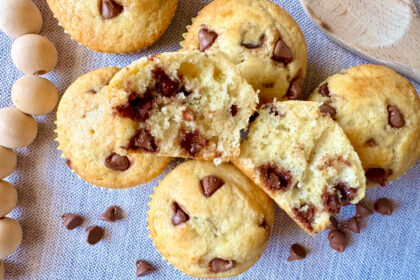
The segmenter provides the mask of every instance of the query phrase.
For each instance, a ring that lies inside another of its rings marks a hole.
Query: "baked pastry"
[[[92,184],[110,188],[122,188],[134,186],[147,182],[162,172],[169,163],[170,158],[159,157],[148,153],[130,153],[124,150],[115,150],[115,139],[113,135],[113,120],[111,110],[108,104],[107,85],[109,81],[120,69],[111,67],[96,70],[80,77],[67,89],[60,102],[57,113],[57,139],[62,155],[66,159],[66,163],[81,177]]]
[[[304,36],[295,20],[283,9],[277,5],[267,0],[215,0],[206,6],[193,21],[183,44],[184,49],[205,51],[210,54],[217,51],[223,52],[230,58],[254,89],[260,91],[260,103],[271,101],[275,98],[280,99],[287,95],[286,99],[296,99],[300,97],[302,85],[306,74],[307,54],[307,48]]]
[[[148,227],[155,246],[167,261],[183,272],[193,277],[206,278],[218,278],[235,276],[249,269],[261,256],[267,247],[271,230],[274,222],[274,212],[272,200],[259,188],[234,166],[226,163],[216,166],[212,162],[200,161],[187,161],[177,167],[166,176],[160,183],[153,194],[148,215]]]
[[[156,55],[136,61],[121,71],[111,80],[109,89],[110,101],[115,117],[115,134],[117,138],[116,147],[123,147],[131,151],[145,151],[159,155],[174,157],[187,157],[200,159],[213,160],[218,163],[240,156],[240,130],[245,129],[258,101],[257,95],[250,85],[242,78],[234,66],[222,55],[214,56],[211,60],[204,54],[194,50],[189,52],[165,53]]]
[[[303,229],[308,233],[313,235],[323,230],[330,225],[330,217],[340,212],[340,208],[351,203],[355,204],[365,196],[365,180],[363,168],[357,155],[341,128],[331,119],[329,115],[321,112],[320,104],[315,102],[299,101],[288,101],[266,104],[258,110],[259,115],[250,126],[248,134],[241,146],[241,156],[232,162],[251,178],[259,186],[276,201],[279,206]]]
[[[175,12],[179,0],[94,0],[46,0],[54,15],[67,32],[78,42],[93,50],[108,53],[121,53],[132,52],[152,45],[164,32],[167,28]]]
[[[314,91],[309,99],[321,102],[328,106],[333,114],[336,121],[343,129],[359,156],[366,173],[368,186],[385,185],[406,173],[420,158],[420,99],[416,91],[409,81],[389,68],[377,65],[362,65],[353,67],[331,76]]]

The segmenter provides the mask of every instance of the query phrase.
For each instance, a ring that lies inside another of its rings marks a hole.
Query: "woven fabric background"
[[[191,279],[166,263],[154,247],[148,235],[146,218],[150,196],[162,175],[148,184],[127,190],[115,191],[92,186],[84,182],[65,165],[55,142],[55,112],[43,117],[38,117],[39,133],[34,143],[27,148],[18,150],[18,170],[7,179],[17,187],[19,195],[19,204],[10,216],[18,219],[23,228],[24,236],[22,245],[15,254],[5,259],[6,279],[31,279],[50,280],[73,279],[135,279],[135,260],[140,259],[148,260],[157,268],[157,272],[143,279]],[[395,202],[396,210],[391,217],[375,214],[367,218],[362,233],[352,236],[350,244],[344,253],[340,254],[332,250],[328,245],[327,232],[320,233],[314,238],[307,235],[277,207],[275,226],[268,249],[256,265],[236,279],[420,279],[420,173],[420,161],[405,176],[386,187],[368,190],[366,199],[370,204],[379,197],[389,197]],[[44,0],[36,0],[44,19],[44,25],[41,33],[51,39],[59,51],[59,62],[57,68],[46,76],[56,84],[61,96],[67,87],[80,75],[100,67],[109,66],[123,66],[140,57],[158,52],[178,50],[185,26],[209,0],[180,0],[178,9],[172,22],[165,34],[156,44],[141,53],[125,56],[96,53],[76,43],[58,25]],[[309,52],[308,71],[304,92],[309,93],[328,76],[348,67],[369,62],[350,53],[331,41],[316,28],[304,11],[297,0],[281,0],[276,2],[286,9],[298,22],[306,37]],[[10,50],[13,40],[0,31],[0,107],[11,106],[10,91],[14,81],[23,75],[14,66],[10,57]],[[106,238],[93,247],[86,243],[84,227],[97,224],[106,228]],[[73,231],[64,230],[60,216],[66,212],[79,213],[86,218],[84,226]],[[99,216],[110,205],[119,205],[124,211],[124,219],[113,224],[99,221]],[[306,260],[290,263],[286,261],[290,245],[296,242],[302,244],[310,251]],[[341,217],[349,217],[355,213],[354,205],[342,211]],[[419,93],[420,85],[412,81]]]

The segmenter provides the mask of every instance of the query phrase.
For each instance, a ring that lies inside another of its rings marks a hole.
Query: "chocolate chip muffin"
[[[180,52],[160,54],[138,60],[118,73],[111,81],[109,91],[111,104],[115,117],[115,134],[117,138],[116,144],[118,148],[122,147],[129,151],[137,151],[153,153],[161,156],[180,157],[213,160],[217,163],[223,162],[239,156],[240,148],[240,131],[246,127],[258,100],[257,94],[247,82],[240,75],[232,63],[221,54],[209,59],[206,54],[195,51]]]
[[[109,188],[122,188],[134,186],[147,182],[162,172],[169,162],[171,158],[160,157],[147,153],[128,153],[124,150],[115,150],[115,139],[113,135],[113,122],[112,113],[108,103],[107,85],[110,80],[120,69],[111,67],[96,70],[80,77],[67,89],[60,102],[57,113],[57,141],[67,164],[81,177],[92,184]]]
[[[259,186],[276,201],[278,205],[308,233],[313,235],[325,229],[330,223],[330,217],[340,212],[341,207],[351,203],[355,204],[365,196],[365,180],[363,168],[357,155],[341,128],[331,118],[329,114],[323,113],[319,103],[303,101],[286,101],[266,104],[258,110],[259,115],[251,125],[247,136],[241,147],[241,156],[232,162],[251,178]]]
[[[406,173],[420,159],[420,99],[415,89],[406,79],[389,68],[377,65],[361,65],[353,67],[331,76],[316,89],[311,96],[310,100],[322,102],[324,107],[335,119],[337,123],[341,126],[357,152],[365,169],[368,186],[385,185]]]
[[[305,39],[298,25],[288,13],[277,5],[267,0],[215,0],[205,7],[194,20],[183,43],[184,49],[190,50],[194,49],[209,53],[220,51],[224,53],[230,58],[254,89],[260,91],[260,104],[275,99],[298,99],[301,94],[302,85],[306,74],[307,50]]]
[[[97,51],[109,53],[121,53],[132,52],[152,45],[164,32],[167,28],[175,12],[179,0],[81,0],[80,0],[47,0],[48,5],[60,23],[64,28],[75,40],[89,48]]]
[[[148,226],[155,246],[166,260],[184,273],[194,277],[205,278],[218,278],[235,276],[249,269],[262,255],[268,244],[270,234],[274,221],[274,211],[271,199],[234,166],[226,163],[216,166],[210,162],[200,161],[189,161],[180,165],[165,177],[156,189],[151,201],[148,219]]]

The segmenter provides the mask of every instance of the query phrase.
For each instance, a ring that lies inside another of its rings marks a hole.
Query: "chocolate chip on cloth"
[[[70,213],[66,213],[61,216],[64,223],[65,228],[69,230],[72,230],[80,226],[83,222],[83,217],[82,217],[79,215]]]
[[[306,258],[306,252],[305,248],[300,245],[296,243],[290,247],[290,254],[287,260],[288,261],[302,260]]]
[[[386,185],[386,181],[388,176],[387,172],[382,168],[371,168],[366,171],[365,175],[368,181],[377,183],[382,186],[384,187]]]
[[[346,234],[342,231],[337,229],[338,230],[331,230],[328,235],[328,237],[329,243],[331,248],[341,253],[344,252],[345,249],[348,243]]]
[[[111,206],[100,216],[100,220],[106,221],[109,222],[114,222],[121,218],[121,209],[117,206]]]
[[[367,207],[361,204],[362,203],[357,203],[359,204],[356,204],[356,216],[360,218],[364,218],[368,216],[373,214],[373,211]]]
[[[86,234],[87,234],[86,238],[86,242],[91,245],[95,245],[96,244],[103,238],[104,234],[104,229],[98,226],[92,226],[87,228],[86,229]]]
[[[136,276],[139,277],[145,276],[150,274],[157,270],[151,265],[147,262],[143,260],[137,260],[136,263]]]
[[[211,278],[232,277],[245,271],[253,265],[261,256],[268,245],[270,234],[274,221],[274,210],[272,200],[245,175],[232,165],[224,163],[217,166],[207,161],[188,161],[179,165],[168,174],[160,183],[153,194],[148,215],[148,227],[155,246],[165,259],[176,268],[191,276],[201,278]]]
[[[359,218],[356,216],[355,216],[344,222],[343,223],[343,227],[353,232],[354,233],[360,233],[360,227],[361,227]]]
[[[392,215],[393,211],[393,205],[392,201],[386,198],[382,198],[380,199],[379,199],[375,202],[374,207],[375,211],[382,215],[388,215],[386,216]]]

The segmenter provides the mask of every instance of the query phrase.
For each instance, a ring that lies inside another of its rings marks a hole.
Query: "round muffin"
[[[247,137],[241,145],[241,156],[232,162],[251,178],[259,186],[276,201],[276,203],[308,233],[313,235],[323,230],[330,225],[330,216],[340,213],[340,208],[351,203],[356,204],[365,196],[365,180],[363,168],[357,155],[341,128],[332,120],[328,114],[321,112],[320,104],[316,102],[298,101],[288,101],[266,104],[258,110],[259,115],[251,125]]]
[[[200,161],[188,161],[178,166],[164,178],[156,189],[151,201],[148,219],[148,226],[155,246],[166,260],[184,273],[194,277],[205,278],[219,278],[235,276],[249,269],[261,256],[267,247],[271,230],[274,222],[274,211],[271,199],[234,166],[226,163],[216,166],[210,162]]]
[[[240,155],[240,131],[247,127],[249,118],[255,110],[258,99],[257,94],[240,74],[232,63],[221,54],[209,59],[206,54],[195,51],[184,51],[172,53],[164,53],[142,58],[122,70],[110,81],[109,92],[110,100],[115,116],[114,126],[117,139],[116,147],[125,147],[130,151],[145,151],[163,156],[191,158],[216,161],[215,163],[226,162]]]
[[[132,52],[152,45],[164,32],[167,28],[175,12],[179,0],[64,0],[47,0],[48,5],[60,23],[64,28],[75,40],[89,48],[97,51],[109,53],[121,53]]]
[[[96,70],[80,77],[67,89],[60,102],[57,113],[57,139],[62,155],[66,159],[66,163],[81,177],[92,184],[109,188],[122,188],[134,186],[150,181],[163,171],[169,162],[170,158],[159,157],[148,153],[137,153],[133,154],[115,149],[115,139],[113,135],[113,122],[112,113],[108,103],[107,85],[111,78],[121,69],[110,67]]]
[[[286,11],[277,5],[267,0],[215,0],[205,7],[194,20],[183,43],[184,49],[190,50],[195,49],[209,53],[220,51],[226,54],[239,69],[245,78],[255,89],[260,91],[260,103],[265,103],[274,99],[298,99],[301,94],[302,85],[306,74],[307,50],[305,39],[298,25]]]
[[[336,121],[343,129],[359,156],[366,173],[367,180],[370,187],[380,185],[384,186],[407,172],[420,159],[420,99],[415,89],[406,79],[389,68],[377,65],[362,65],[353,67],[331,76],[316,89],[311,96],[310,100],[322,102],[328,106]]]

